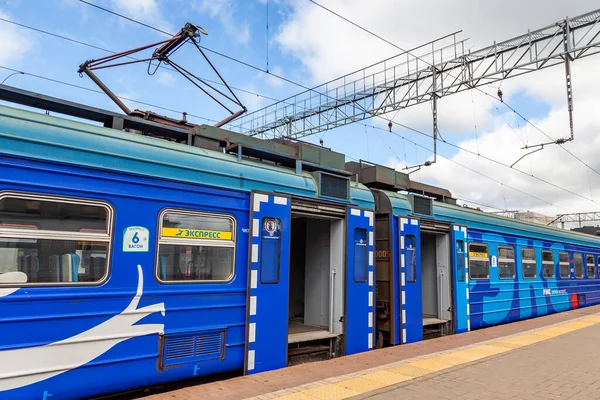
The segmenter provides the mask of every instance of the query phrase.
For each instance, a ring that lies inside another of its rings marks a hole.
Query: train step
[[[310,346],[294,348],[288,349],[288,357],[293,357],[303,355],[314,354],[326,352],[330,352],[330,347],[325,345],[319,345],[315,346]]]

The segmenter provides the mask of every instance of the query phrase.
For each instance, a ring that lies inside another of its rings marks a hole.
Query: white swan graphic
[[[97,358],[119,343],[131,338],[141,336],[158,333],[163,333],[164,324],[155,324],[133,325],[143,318],[153,313],[160,312],[165,315],[164,303],[150,305],[137,309],[143,290],[143,278],[142,267],[138,264],[138,281],[137,292],[125,310],[102,323],[86,331],[66,339],[40,346],[31,347],[0,351],[0,392],[21,387],[42,381],[79,367]],[[0,297],[8,295],[7,290],[0,293]]]

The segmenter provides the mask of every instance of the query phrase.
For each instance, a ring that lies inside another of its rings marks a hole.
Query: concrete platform
[[[345,398],[406,399],[482,399],[490,400],[513,399],[600,399],[600,347],[597,343],[600,336],[600,305],[452,336],[378,350],[317,363],[305,364],[260,374],[189,387],[144,397],[148,400],[229,399],[341,399]]]

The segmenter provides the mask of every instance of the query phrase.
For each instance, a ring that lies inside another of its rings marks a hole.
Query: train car
[[[600,283],[598,272],[600,257],[600,238],[593,236],[511,219],[457,206],[448,191],[410,181],[407,176],[388,168],[371,164],[347,163],[347,169],[356,173],[360,181],[373,190],[376,206],[376,247],[377,327],[378,339],[383,345],[416,342],[425,338],[468,331],[600,303]],[[399,193],[408,189],[415,193]]]
[[[375,164],[344,163],[344,155],[304,143],[261,140],[207,126],[190,129],[162,125],[0,85],[0,98],[100,123],[82,122],[0,106],[0,331],[0,399],[82,398],[230,371],[248,374],[445,335],[600,303],[600,238],[508,219],[457,206],[449,191],[409,180],[409,176]]]
[[[63,399],[88,397],[228,371],[258,372],[284,367],[290,363],[367,351],[374,346],[374,201],[371,191],[343,171],[310,162],[310,157],[328,159],[333,166],[344,156],[312,146],[290,148],[268,141],[266,150],[253,142],[238,144],[232,155],[221,148],[224,131],[207,127],[202,134],[158,124],[4,87],[3,94],[27,104],[101,122],[102,126],[1,106],[0,111],[0,340],[0,399]],[[228,135],[227,146],[236,146]]]

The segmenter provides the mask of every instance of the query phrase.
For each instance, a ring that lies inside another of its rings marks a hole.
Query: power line
[[[260,68],[235,58],[228,56],[224,54],[202,46],[203,49],[241,64],[254,69],[275,77],[282,80],[310,91],[315,91],[313,89],[275,74],[273,74]],[[81,2],[137,24],[167,35],[172,36],[172,34],[124,15],[84,0],[78,0]],[[528,174],[522,171],[515,169],[516,171],[535,178],[552,186],[568,192],[588,200],[592,200],[554,184],[537,177],[532,174]],[[97,91],[56,80],[50,79],[37,75],[26,73],[28,75],[57,82],[95,92]],[[404,127],[412,131],[431,137],[431,136],[417,130],[396,122],[392,121],[397,125]],[[178,112],[164,107],[151,105],[149,104],[129,99],[125,99],[169,111]],[[471,151],[462,148],[444,140],[443,142],[449,145],[471,153]],[[511,168],[500,162],[484,156],[478,155],[490,161]],[[350,22],[354,25],[359,26],[344,18],[335,12],[334,14],[343,19]],[[211,121],[210,119],[189,114],[191,116]],[[383,40],[382,38],[363,28],[362,29]],[[469,169],[471,169],[445,157],[450,161]],[[537,199],[552,205],[552,203],[546,201],[538,198]],[[402,51],[406,51],[395,45],[394,46]],[[320,6],[320,5],[312,0],[308,0],[310,1]],[[506,186],[501,182],[498,181],[501,185]],[[516,190],[524,194],[526,193]]]
[[[535,179],[541,182],[586,200],[599,204],[595,201],[580,194],[534,175],[521,170],[515,168],[511,168],[508,164],[506,164],[477,152],[470,150],[455,144],[448,141],[443,140],[442,143],[455,148],[484,159],[491,162],[504,167],[518,172],[524,175]],[[410,128],[411,131],[416,132],[429,138],[432,138],[432,136],[424,132],[417,130],[413,128]],[[406,126],[392,120],[392,123],[404,127]],[[454,161],[444,157],[450,161],[454,162]],[[549,202],[545,201],[550,204]]]
[[[217,51],[204,46],[200,46],[202,49],[245,66],[266,74],[277,78],[291,84],[313,92],[314,89],[293,81],[289,79],[266,70],[236,58]],[[111,14],[156,31],[169,36],[174,36],[174,35],[151,25],[144,23],[109,9],[92,3],[85,0],[78,0],[81,2]]]
[[[524,116],[514,108],[507,103],[492,95],[482,90],[483,93],[492,98],[502,102],[508,108],[539,132],[545,136],[545,137],[554,142],[555,140],[540,128]],[[561,148],[581,163],[598,175],[600,175],[600,172],[589,165],[580,158],[566,148],[563,144],[559,144],[560,148]]]
[[[509,185],[502,182],[483,173],[451,159],[440,154],[437,154],[446,160],[462,167],[476,174],[491,180],[500,185],[511,189],[534,199],[550,205],[564,209],[564,207],[558,206],[549,201],[543,199]],[[414,144],[419,147],[428,151],[432,151],[432,149],[428,148],[409,139],[401,135],[391,131],[392,134],[410,142]]]
[[[71,83],[48,77],[23,71],[8,67],[0,65],[0,68],[6,70],[14,72],[55,83],[61,84],[67,86],[91,92],[101,94],[105,94],[102,91],[86,87]],[[144,105],[158,109],[175,113],[182,114],[182,111],[175,110],[170,108],[149,103],[125,97],[121,96],[118,96],[120,99]],[[210,122],[219,122],[212,119],[197,115],[187,113],[187,117],[188,116],[203,120]]]
[[[40,33],[81,45],[106,52],[112,54],[116,54],[117,52],[104,48],[85,42],[44,30],[23,24],[0,17],[0,21],[11,24]],[[261,97],[273,101],[279,101],[279,100],[271,97],[254,92],[244,89],[232,86],[230,86],[231,88],[241,92]],[[208,82],[222,86],[227,86],[220,82],[205,78],[201,78]],[[177,71],[161,64],[160,68],[174,72],[178,72]],[[131,56],[127,57],[133,60],[140,60]]]
[[[23,73],[25,75],[64,85],[99,94],[104,94],[103,92],[82,86],[43,76],[0,65],[0,68],[13,72]],[[458,162],[441,155],[440,156],[453,163],[473,172],[489,179],[501,185],[533,198],[537,200],[554,206],[554,204],[538,197],[522,191],[509,185],[507,185],[478,171]],[[156,108],[177,113],[181,113],[181,111],[176,110],[124,97],[120,97],[121,99],[134,102]],[[428,151],[432,150],[415,142],[399,134],[393,132],[391,133]],[[189,116],[213,122],[218,122],[208,118],[199,116],[192,114],[187,114]],[[374,126],[360,123],[361,125],[385,132],[388,132],[385,129]],[[409,130],[428,136],[426,133],[417,130],[413,128],[407,127]],[[399,125],[404,127],[404,125],[397,123]],[[348,156],[346,157],[353,159],[352,157]]]
[[[596,203],[595,201],[579,194],[540,178],[537,177],[532,174],[528,174],[525,172],[511,167],[498,161],[482,155],[460,147],[444,140],[442,142],[468,152],[508,168],[514,169],[521,173],[532,177],[540,181],[575,195],[582,198]],[[334,11],[320,4],[313,0],[308,0],[312,3],[349,23],[354,26],[389,44],[401,51],[410,54],[411,53],[386,39],[363,27]],[[596,173],[600,174],[589,166],[579,158],[572,153],[565,149],[570,154]],[[527,121],[538,130],[548,137],[543,131],[535,126],[513,108],[513,111],[522,117],[526,121]],[[432,66],[432,64],[418,56],[413,54],[414,57],[420,59],[428,65]],[[475,89],[489,96],[492,96],[481,89],[476,87]],[[424,134],[429,137],[434,137],[426,134]],[[399,124],[394,121],[390,121],[397,124]],[[417,130],[411,129],[411,130],[415,131]],[[417,132],[423,134],[423,132]],[[450,74],[451,77],[454,77]]]
[[[465,196],[460,195],[456,195],[453,197],[457,200],[475,204],[489,208],[501,211],[504,211],[505,209],[482,202],[476,200],[470,199]]]

